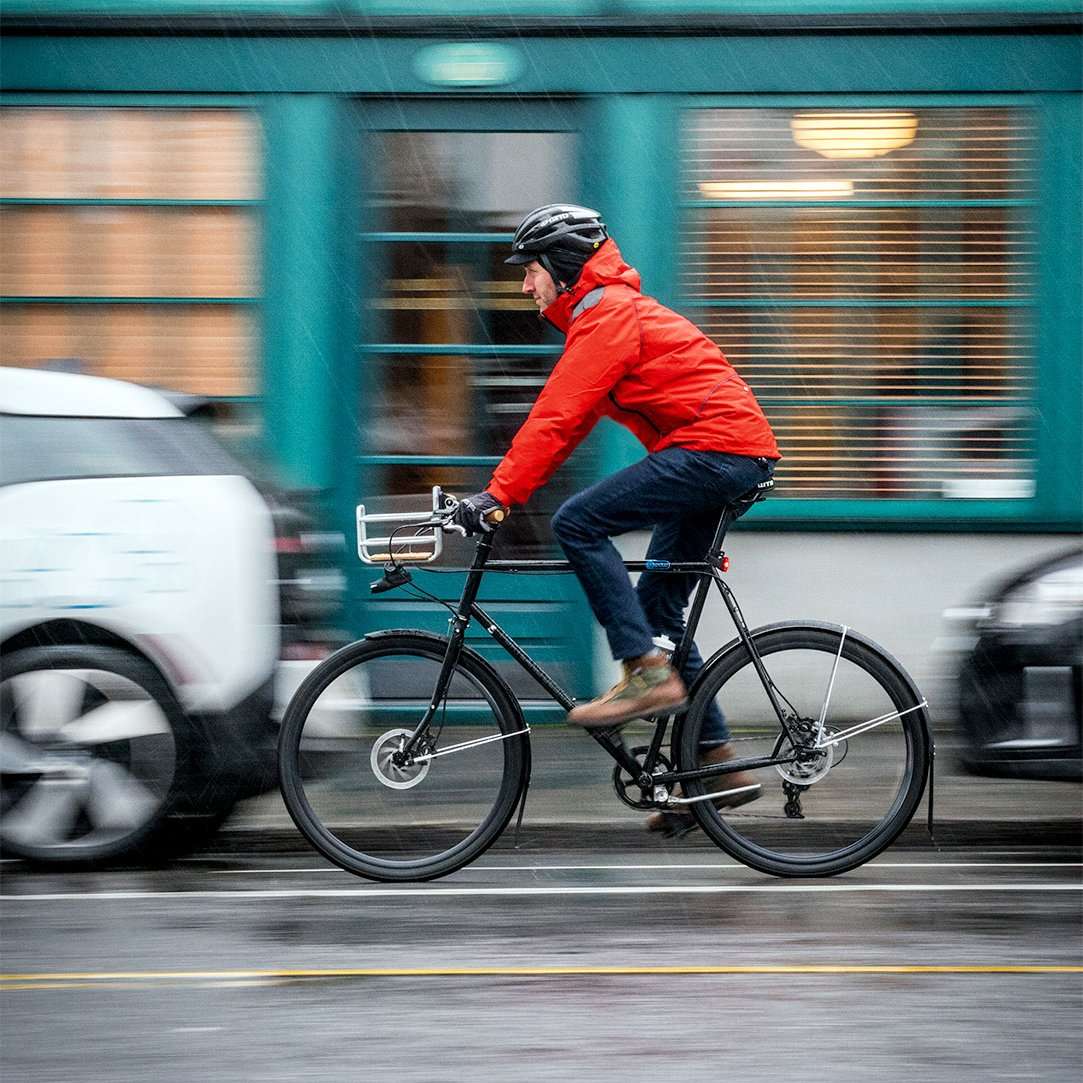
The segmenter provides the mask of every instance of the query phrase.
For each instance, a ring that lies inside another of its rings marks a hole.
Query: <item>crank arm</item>
[[[756,783],[748,785],[725,790],[690,798],[682,798],[670,797],[666,803],[666,808],[689,805],[727,796],[755,791],[762,789],[762,784]]]

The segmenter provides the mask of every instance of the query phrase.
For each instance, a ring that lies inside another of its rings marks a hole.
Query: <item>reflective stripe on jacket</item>
[[[781,458],[774,435],[755,397],[716,345],[688,320],[640,292],[640,275],[624,261],[611,238],[587,262],[575,286],[544,309],[543,316],[566,335],[565,349],[486,489],[505,505],[522,504],[547,481],[603,416],[611,417],[630,430],[651,453],[672,446],[774,459]]]

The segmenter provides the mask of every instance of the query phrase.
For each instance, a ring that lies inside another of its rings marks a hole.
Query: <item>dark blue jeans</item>
[[[623,533],[654,527],[646,558],[679,561],[701,560],[706,556],[724,504],[741,496],[772,475],[775,466],[770,460],[674,447],[655,453],[570,498],[558,509],[552,521],[553,531],[576,573],[595,616],[605,630],[613,656],[620,661],[651,652],[653,636],[666,634],[677,644],[685,628],[684,612],[698,580],[697,576],[644,571],[634,589],[622,559],[610,539]],[[730,737],[722,711],[713,705],[702,736],[705,743],[723,743]],[[704,661],[694,644],[681,674],[690,687]]]

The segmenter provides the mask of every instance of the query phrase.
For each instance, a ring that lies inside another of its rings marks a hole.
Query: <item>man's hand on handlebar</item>
[[[477,534],[491,532],[506,516],[508,510],[487,491],[483,491],[460,500],[451,517],[452,523],[465,529],[468,534]]]

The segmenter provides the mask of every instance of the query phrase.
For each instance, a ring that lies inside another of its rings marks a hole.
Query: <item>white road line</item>
[[[709,863],[647,864],[535,865],[472,865],[457,871],[461,873],[478,873],[502,871],[647,871],[741,869],[749,871],[746,866],[733,862]],[[980,868],[1083,868],[1082,862],[874,862],[865,864],[864,869],[911,868],[951,869]],[[242,875],[315,874],[338,873],[350,875],[334,866],[322,866],[315,868],[225,869],[206,873],[207,876]]]
[[[801,893],[838,893],[1083,892],[1083,884],[1031,883],[961,885],[899,884],[800,883],[794,884],[721,885],[556,886],[338,889],[276,889],[225,891],[204,890],[182,891],[118,891],[108,892],[11,894],[0,895],[0,901],[14,902],[89,901],[141,901],[161,899],[194,900],[324,898],[374,898],[397,900],[419,897],[541,896],[692,895],[765,893],[776,894]]]

